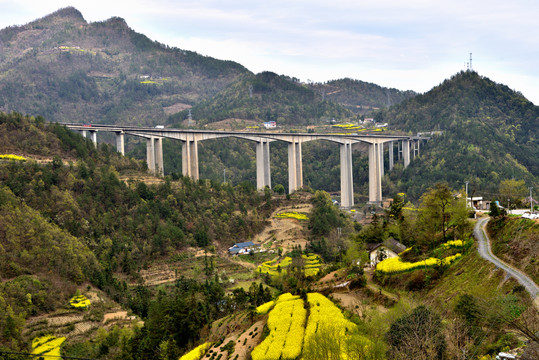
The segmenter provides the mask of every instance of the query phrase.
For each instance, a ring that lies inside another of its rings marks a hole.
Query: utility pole
[[[528,187],[528,188],[530,192],[530,213],[533,213],[533,204],[532,191],[532,187]]]
[[[466,188],[466,209],[468,206],[468,186],[469,182],[467,181],[465,182]]]

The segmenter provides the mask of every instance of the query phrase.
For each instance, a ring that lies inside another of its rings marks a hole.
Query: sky
[[[481,75],[518,91],[535,104],[539,105],[539,2],[535,0],[310,0],[190,0],[75,0],[71,1],[55,0],[0,0],[0,28],[25,24],[67,6],[75,6],[88,22],[102,21],[114,16],[123,18],[132,29],[164,44],[224,60],[234,60],[253,72],[270,71],[307,81],[322,82],[346,77],[402,90],[412,90],[423,93],[438,85],[458,72],[466,69],[472,52],[472,68]]]

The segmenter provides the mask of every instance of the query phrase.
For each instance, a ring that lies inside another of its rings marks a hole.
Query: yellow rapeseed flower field
[[[267,324],[270,332],[266,339],[252,351],[251,356],[253,360],[290,360],[298,358],[300,356],[302,349],[307,311],[304,307],[304,303],[302,299],[286,300],[295,297],[290,294],[286,294],[283,298],[278,300],[273,310],[270,312]]]
[[[292,262],[292,257],[286,257],[278,263],[277,260],[273,260],[267,261],[258,266],[256,271],[260,273],[266,273],[272,276],[277,276],[281,273],[279,271],[286,273],[288,268]],[[305,276],[313,276],[317,274],[320,270],[321,262],[321,258],[316,253],[311,255],[302,255],[304,262],[304,272]]]
[[[75,307],[76,308],[85,308],[89,307],[91,303],[89,299],[88,299],[83,295],[77,295],[73,297],[72,297],[69,302],[71,306]]]
[[[201,345],[200,345],[189,352],[183,355],[179,360],[198,360],[202,358],[202,357],[211,346],[212,344],[211,342],[207,342]]]
[[[19,161],[26,161],[26,158],[25,158],[21,156],[10,154],[0,154],[0,159],[16,160]]]
[[[284,212],[274,215],[274,218],[290,218],[300,220],[307,220],[309,219],[307,215],[302,213],[294,212]]]
[[[38,355],[46,360],[56,359],[60,357],[60,348],[62,344],[66,339],[65,337],[61,337],[57,338],[52,335],[46,335],[38,338],[34,338],[32,342],[32,354]]]
[[[398,256],[386,259],[382,261],[376,265],[376,270],[383,273],[392,274],[415,270],[425,268],[433,267],[439,265],[448,265],[455,260],[462,256],[459,252],[458,254],[451,256],[445,258],[441,260],[436,258],[428,258],[428,259],[411,263],[412,262],[403,262]]]

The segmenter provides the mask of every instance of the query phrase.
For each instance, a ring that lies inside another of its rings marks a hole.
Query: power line
[[[67,356],[49,355],[31,354],[33,353],[22,352],[8,351],[0,350],[0,355],[3,354],[19,355],[35,357],[46,359],[47,358],[71,359],[82,360],[98,360],[94,358],[87,358],[79,357]]]

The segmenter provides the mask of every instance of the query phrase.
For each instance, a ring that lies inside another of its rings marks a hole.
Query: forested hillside
[[[435,137],[421,149],[421,156],[413,161],[410,167],[404,171],[392,173],[389,178],[403,191],[414,197],[422,193],[432,182],[446,181],[454,187],[462,187],[466,181],[470,181],[471,190],[484,191],[496,196],[498,185],[505,179],[524,180],[527,186],[536,186],[539,182],[539,144],[538,140],[539,108],[524,98],[521,94],[481,76],[474,72],[460,72],[425,94],[417,96],[387,110],[376,113],[375,117],[381,121],[390,123],[391,127],[414,133],[421,131],[441,130],[444,134]]]
[[[229,61],[222,61],[155,42],[129,28],[123,19],[114,17],[106,21],[87,23],[80,12],[73,8],[65,8],[23,26],[13,26],[0,30],[0,111],[15,111],[26,114],[44,116],[50,121],[116,123],[138,125],[162,124],[168,115],[182,110],[204,99],[211,97],[248,70],[239,64]]]
[[[169,123],[176,124],[187,118],[187,109],[195,106],[192,112],[198,126],[230,118],[263,121],[275,120],[282,124],[295,125],[307,125],[331,119],[344,120],[356,118],[354,113],[360,113],[394,104],[414,95],[413,92],[382,88],[377,85],[349,79],[332,81],[325,84],[300,84],[298,79],[265,72],[255,75],[238,63],[215,59],[155,42],[129,28],[123,19],[116,17],[101,22],[87,23],[77,9],[69,7],[22,26],[13,26],[0,30],[0,111],[15,111],[36,116],[41,115],[52,121],[140,125],[164,124],[170,115]]]
[[[116,301],[128,307],[141,316],[148,315],[151,293],[148,289],[129,288],[127,283],[140,281],[140,270],[156,259],[174,255],[177,251],[211,245],[224,248],[248,238],[263,228],[268,212],[272,211],[272,205],[248,183],[237,186],[215,184],[210,181],[193,182],[188,177],[176,182],[165,181],[156,186],[134,181],[125,182],[118,179],[121,174],[141,174],[145,172],[144,163],[123,157],[106,144],[95,150],[93,143],[62,127],[17,114],[0,114],[0,132],[8,141],[0,143],[0,154],[15,154],[20,157],[0,160],[0,314],[0,346],[9,344],[14,349],[27,347],[22,332],[26,317],[53,310],[73,295],[76,286],[88,281],[103,290]],[[203,288],[195,283],[185,285],[194,293],[203,292]],[[224,294],[220,289],[213,301],[221,301]],[[16,140],[26,136],[20,148],[16,147]],[[47,162],[39,163],[33,159],[51,157]],[[207,286],[221,288],[211,279]],[[199,319],[199,326],[203,326],[205,321]],[[27,297],[30,301],[20,301]]]
[[[396,195],[390,208],[372,216],[370,225],[361,225],[337,208],[326,192],[298,193],[291,196],[274,195],[269,188],[260,193],[247,181],[235,186],[210,180],[193,181],[182,177],[175,181],[168,177],[153,185],[130,179],[128,175],[144,175],[144,163],[123,157],[106,144],[96,149],[93,143],[63,127],[19,114],[0,114],[0,132],[7,142],[0,144],[0,312],[0,351],[31,351],[30,344],[57,344],[57,354],[96,359],[176,359],[203,341],[209,357],[229,359],[270,359],[274,352],[318,360],[322,351],[338,359],[343,352],[359,359],[427,358],[442,359],[465,348],[466,353],[493,354],[505,348],[522,346],[518,338],[505,327],[512,326],[521,334],[537,325],[535,312],[525,311],[530,301],[520,287],[477,257],[470,235],[471,228],[464,200],[454,196],[453,190],[445,184],[436,184],[423,195],[418,209],[408,202],[405,194]],[[406,249],[390,260],[380,255],[374,272],[362,266],[370,261],[366,244],[400,240]],[[256,238],[261,242],[260,251],[238,256],[235,261],[225,254],[230,245]],[[340,309],[322,295],[309,293],[313,290],[350,300]],[[150,285],[147,275],[160,270],[169,276]],[[110,323],[119,312],[104,314],[111,307],[123,311],[124,323]],[[87,299],[89,305],[78,309],[70,304],[77,298]],[[298,336],[294,343],[281,340],[287,331]],[[275,228],[264,229],[267,223],[279,223],[280,233],[277,237]],[[428,326],[416,327],[416,318],[427,319]],[[297,304],[298,311],[291,311],[289,300]],[[413,337],[418,347],[406,347]],[[89,325],[85,331],[78,329],[81,322]],[[304,249],[295,243],[301,236]],[[285,204],[287,212],[275,209]]]
[[[336,102],[346,107],[355,113],[364,114],[371,112],[380,108],[388,107],[399,103],[406,99],[414,97],[416,93],[410,90],[404,91],[392,88],[385,88],[378,85],[348,78],[343,79],[334,80],[323,83],[313,83],[308,86],[318,93],[325,99]]]
[[[335,118],[341,121],[351,120],[356,118],[355,114],[336,102],[324,99],[320,94],[297,80],[270,72],[264,72],[254,75],[248,74],[229,86],[211,99],[195,105],[192,110],[192,118],[202,125],[230,118],[264,121],[277,121],[278,125],[301,126],[316,124]],[[187,117],[187,111],[182,112],[171,117],[168,122],[184,121]]]

